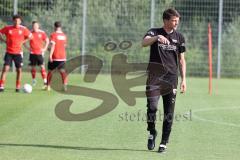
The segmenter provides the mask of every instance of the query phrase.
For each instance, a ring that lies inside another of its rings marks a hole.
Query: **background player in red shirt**
[[[21,25],[22,20],[20,15],[15,15],[12,17],[13,23],[13,25],[7,26],[3,27],[5,28],[0,29],[0,40],[6,43],[6,53],[4,57],[4,64],[0,80],[0,92],[4,91],[4,84],[6,79],[6,75],[9,70],[11,65],[12,65],[12,61],[14,61],[16,69],[17,74],[16,79],[16,92],[19,92],[20,90],[21,85],[20,84],[22,72],[23,58],[22,46],[25,42],[31,38],[31,32],[25,27]],[[1,36],[5,35],[5,39]]]
[[[49,42],[49,40],[45,32],[41,30],[40,29],[39,23],[37,21],[33,21],[32,24],[32,28],[33,30],[31,31],[32,35],[32,37],[30,41],[30,49],[26,44],[25,47],[30,51],[29,62],[30,60],[31,72],[33,81],[33,85],[36,85],[36,67],[37,65],[41,67],[41,74],[44,81],[44,85],[47,85],[47,77],[45,68],[44,63],[44,53],[47,49]]]
[[[58,69],[61,75],[63,83],[63,90],[66,91],[67,83],[67,76],[64,66],[65,68],[66,56],[66,50],[65,50],[67,42],[67,38],[65,34],[63,32],[61,26],[61,22],[58,21],[54,23],[54,26],[55,32],[52,33],[50,37],[50,41],[51,47],[48,65],[48,69],[47,82],[47,88],[48,92],[50,89],[50,85],[52,76],[52,72],[54,69]]]

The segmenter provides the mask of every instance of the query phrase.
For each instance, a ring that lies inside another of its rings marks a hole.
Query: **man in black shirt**
[[[157,135],[157,132],[155,128],[156,115],[158,102],[161,94],[163,101],[163,106],[164,114],[162,130],[162,139],[159,147],[158,152],[162,152],[166,151],[166,145],[168,142],[173,120],[176,95],[177,90],[178,78],[178,67],[180,70],[181,79],[180,88],[182,94],[186,91],[186,64],[184,56],[185,48],[185,41],[184,37],[180,33],[176,31],[179,22],[180,14],[176,10],[171,8],[163,11],[163,20],[164,24],[162,28],[153,28],[148,31],[144,37],[142,42],[142,46],[145,47],[150,46],[150,57],[148,69],[148,79],[146,85],[147,107],[147,121],[148,127],[147,129],[150,133],[148,140],[148,149],[153,150],[155,146],[155,139]]]

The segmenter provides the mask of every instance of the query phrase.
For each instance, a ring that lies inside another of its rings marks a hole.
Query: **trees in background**
[[[143,36],[150,27],[151,5],[151,1],[147,0],[87,0],[86,46],[86,50],[87,54],[93,54],[104,60],[105,66],[104,70],[109,71],[112,56],[118,53],[123,53],[128,54],[129,61],[136,62],[148,62],[148,48],[143,49],[140,44]],[[155,0],[155,21],[154,23],[157,27],[162,25],[162,14],[163,10],[169,7],[174,7],[180,12],[182,17],[179,28],[186,38],[187,43],[187,53],[186,57],[188,62],[188,74],[195,76],[204,76],[208,75],[207,62],[207,25],[209,21],[212,25],[213,29],[213,49],[214,69],[216,64],[217,39],[218,9],[219,0],[204,0],[200,1],[196,0]],[[43,28],[50,34],[53,30],[53,25],[54,21],[58,20],[62,21],[64,30],[68,35],[69,39],[68,48],[69,58],[81,54],[82,45],[82,40],[83,0],[20,0],[18,6],[18,12],[24,16],[24,24],[30,27],[32,20],[37,20],[41,23]],[[234,70],[236,73],[240,71],[238,63],[240,56],[238,53],[238,42],[239,32],[237,28],[239,25],[239,19],[235,18],[240,14],[240,1],[224,1],[223,14],[224,19],[223,34],[222,67],[224,75],[228,76],[229,70]],[[130,40],[133,46],[127,50],[122,50],[118,48],[113,51],[105,51],[104,46],[106,42],[113,41],[117,44],[124,40]],[[11,0],[4,0],[4,3],[0,3],[0,13],[7,16],[11,15],[13,5]],[[8,19],[1,19],[3,23],[7,23]],[[232,38],[227,38],[230,34]]]

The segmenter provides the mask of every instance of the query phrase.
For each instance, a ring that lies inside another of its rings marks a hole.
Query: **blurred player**
[[[44,83],[44,85],[47,85],[47,77],[45,68],[44,63],[44,52],[46,51],[49,44],[49,40],[45,32],[41,30],[40,29],[39,23],[37,21],[33,21],[32,24],[32,29],[31,34],[32,32],[32,37],[30,41],[30,48],[25,45],[25,46],[30,52],[30,54],[29,59],[31,68],[32,82],[33,85],[36,85],[36,66],[40,66],[41,70],[41,75],[43,79]]]
[[[50,37],[50,43],[51,45],[49,58],[48,67],[47,84],[47,88],[46,88],[49,92],[50,88],[50,85],[52,76],[52,72],[54,69],[58,69],[61,75],[63,84],[63,90],[66,91],[67,89],[67,76],[64,66],[65,68],[66,56],[66,50],[65,50],[67,43],[67,38],[65,34],[63,32],[61,27],[61,22],[58,21],[54,23],[54,26],[55,32],[52,33]]]
[[[174,88],[168,93],[162,95],[163,103],[164,117],[162,129],[162,139],[159,147],[158,152],[162,152],[166,151],[166,146],[169,140],[169,138],[173,121],[176,97],[178,78],[178,66],[180,66],[181,80],[180,89],[183,94],[186,90],[186,64],[184,56],[185,48],[185,42],[184,38],[181,33],[176,31],[179,21],[180,16],[178,12],[174,9],[166,9],[163,14],[163,20],[164,24],[162,28],[153,28],[148,31],[144,37],[142,43],[143,47],[149,46],[151,47],[150,54],[150,60],[149,64],[154,63],[159,63],[164,67],[167,72],[165,75],[151,76],[153,71],[149,68],[149,74],[146,88],[147,98],[147,110],[148,122],[147,120],[148,127],[147,129],[150,133],[148,140],[148,149],[150,150],[154,149],[155,145],[155,141],[157,134],[155,127],[156,115],[158,103],[161,94],[156,95],[157,92],[160,92],[160,88],[162,88],[160,81],[161,79],[168,82]]]
[[[17,15],[12,16],[13,24],[14,25],[5,26],[4,28],[0,29],[0,40],[6,43],[6,52],[4,58],[4,64],[0,80],[0,92],[4,91],[4,84],[6,79],[6,75],[9,70],[11,65],[12,65],[12,61],[14,61],[16,69],[17,74],[16,79],[16,92],[19,92],[21,87],[21,77],[22,73],[23,57],[22,45],[28,40],[30,39],[32,35],[30,31],[25,27],[21,25],[22,20],[21,16]],[[5,34],[5,39],[1,36]]]

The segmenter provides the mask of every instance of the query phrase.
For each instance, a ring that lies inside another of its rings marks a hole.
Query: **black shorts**
[[[44,64],[44,59],[42,55],[40,55],[30,54],[29,59],[30,63],[29,64],[30,66],[34,66],[38,65],[39,66]]]
[[[12,66],[12,62],[13,60],[16,68],[21,68],[23,65],[23,55],[21,54],[11,54],[7,52],[6,53],[4,57],[4,66],[8,65],[11,66]]]
[[[177,89],[178,80],[178,76],[176,75],[166,74],[161,76],[153,74],[154,73],[148,73],[148,76],[146,84],[146,96],[148,97],[152,97],[165,95],[175,91],[175,89]]]
[[[65,61],[55,61],[51,62],[48,62],[48,70],[61,69],[65,69]]]
[[[160,74],[157,74],[153,72],[148,72],[148,76],[146,85],[159,85],[159,81],[161,83],[160,81],[164,81],[171,85],[172,85],[172,87],[176,89],[178,84],[178,75],[168,73],[159,75]]]

